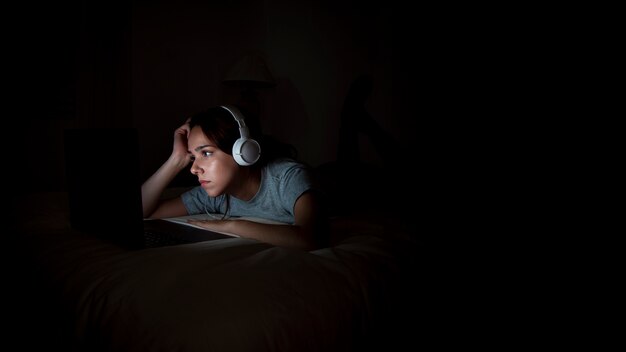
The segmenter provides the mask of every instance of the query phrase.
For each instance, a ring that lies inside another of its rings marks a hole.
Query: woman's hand
[[[185,168],[189,163],[191,159],[191,155],[188,151],[188,146],[187,141],[189,133],[189,118],[185,123],[175,130],[172,154],[158,170],[143,183],[141,191],[142,195],[143,214],[144,218],[160,218],[180,216],[186,215],[187,213],[181,198],[177,197],[164,201],[161,198],[162,193],[179,172]]]
[[[171,159],[172,158],[185,166],[189,163],[191,159],[191,155],[188,150],[188,138],[190,131],[189,124],[190,118],[188,118],[183,125],[176,129],[174,135],[173,150],[171,155]]]

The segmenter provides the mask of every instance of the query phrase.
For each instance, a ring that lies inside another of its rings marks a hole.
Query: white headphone
[[[232,106],[220,106],[229,112],[230,112],[237,122],[239,126],[240,135],[241,137],[234,142],[232,150],[232,155],[237,163],[242,166],[249,166],[254,164],[260,158],[261,148],[259,144],[256,140],[249,138],[249,132],[244,120],[243,116],[239,110]]]

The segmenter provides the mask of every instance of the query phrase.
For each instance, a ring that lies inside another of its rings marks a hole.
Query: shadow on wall
[[[261,123],[263,128],[263,132],[273,136],[281,141],[292,145],[297,149],[300,161],[309,162],[311,153],[313,153],[316,146],[308,140],[311,134],[309,132],[311,124],[302,97],[293,82],[286,78],[276,78],[277,84],[273,91],[268,91],[264,97],[266,103],[263,110],[264,116],[261,116]]]
[[[341,119],[337,157],[335,161],[324,164],[317,168],[317,175],[322,187],[329,197],[330,211],[337,215],[349,213],[365,209],[395,212],[398,208],[405,210],[409,208],[397,206],[397,202],[407,199],[411,203],[417,184],[409,180],[410,175],[405,163],[407,157],[406,150],[391,134],[384,130],[367,109],[366,104],[372,92],[373,81],[370,75],[361,75],[353,81],[345,98],[341,112]],[[363,161],[363,154],[359,146],[360,137],[368,138],[382,162],[382,166]]]

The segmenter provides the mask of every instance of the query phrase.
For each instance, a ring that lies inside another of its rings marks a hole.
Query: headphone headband
[[[243,116],[240,111],[236,107],[230,106],[220,106],[231,113],[230,114],[234,117],[238,124],[241,138],[249,138],[249,131],[245,123]]]
[[[240,111],[236,107],[228,105],[229,106],[220,106],[229,112],[237,122],[239,127],[240,138],[236,140],[233,146],[232,154],[235,160],[239,165],[246,166],[254,164],[260,157],[261,149],[259,143],[253,139],[249,139],[249,131],[245,123],[244,118]]]

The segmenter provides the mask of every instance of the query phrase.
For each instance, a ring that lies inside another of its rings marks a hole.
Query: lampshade
[[[251,86],[260,88],[267,87],[271,87],[275,85],[274,79],[262,55],[260,54],[248,54],[238,61],[234,65],[227,74],[222,82],[227,85],[238,85]]]

